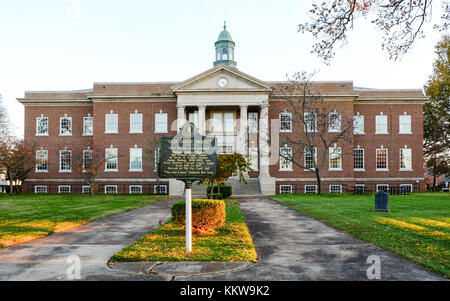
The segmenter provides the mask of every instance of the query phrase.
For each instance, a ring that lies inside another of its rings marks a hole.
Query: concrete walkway
[[[106,265],[107,260],[115,253],[147,233],[159,227],[160,219],[164,224],[171,216],[170,209],[175,199],[170,199],[107,218],[64,232],[54,234],[50,236],[0,250],[0,280],[67,280],[67,269],[73,265],[66,262],[70,255],[80,256],[81,264],[80,276],[82,280],[98,277],[108,279],[108,277],[119,278],[127,278],[128,275],[118,275]]]

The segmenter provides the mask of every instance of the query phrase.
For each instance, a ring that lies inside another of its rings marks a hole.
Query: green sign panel
[[[161,145],[160,161],[158,167],[158,174],[160,178],[175,178],[181,180],[192,180],[217,177],[218,173],[218,160],[215,137],[202,136],[196,130],[194,124],[190,123],[186,123],[178,134],[174,137],[168,137],[162,138]]]

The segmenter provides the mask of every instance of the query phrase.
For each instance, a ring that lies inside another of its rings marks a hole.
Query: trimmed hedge
[[[213,194],[209,193],[205,196],[209,199],[214,199],[219,200],[223,199],[223,197],[222,193],[215,193]]]
[[[214,229],[224,225],[226,216],[225,209],[225,202],[222,200],[200,199],[195,199],[191,201],[192,211],[192,228],[194,233],[203,234],[211,234],[215,233]],[[185,210],[186,204],[185,200],[174,202],[172,209],[172,219],[174,223],[181,225],[185,225]]]
[[[214,194],[219,193],[221,193],[223,197],[223,198],[227,198],[231,196],[232,194],[232,186],[226,185],[216,185],[218,186],[214,186],[214,190],[213,192]],[[211,188],[209,185],[207,188],[207,194],[210,194],[211,192]],[[220,187],[220,191],[219,189]]]

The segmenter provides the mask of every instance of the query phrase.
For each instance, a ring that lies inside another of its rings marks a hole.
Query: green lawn
[[[363,240],[374,244],[400,255],[449,277],[450,273],[450,193],[415,193],[407,196],[389,196],[389,203],[391,212],[374,212],[374,196],[325,195],[321,196],[307,194],[277,195],[272,198],[309,216],[320,220],[327,224],[353,235]]]
[[[75,227],[109,216],[150,204],[165,198],[165,196],[131,195],[101,195],[91,196],[87,195],[67,194],[63,195],[39,194],[8,195],[0,193],[0,247],[5,247],[38,238],[43,237],[56,232],[60,232]]]
[[[183,226],[179,226],[170,221],[152,232],[144,236],[112,257],[110,262],[147,261],[257,261],[257,255],[256,250],[238,204],[236,200],[228,199],[226,202],[226,221],[224,226],[216,229],[218,233],[210,235],[193,235],[192,253],[185,253],[185,231]]]

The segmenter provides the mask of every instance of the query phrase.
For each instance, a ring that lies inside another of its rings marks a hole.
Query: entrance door
[[[212,113],[211,133],[217,137],[218,146],[218,150],[220,154],[230,154],[236,151],[236,127],[235,112],[231,111],[216,111]]]

